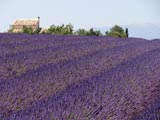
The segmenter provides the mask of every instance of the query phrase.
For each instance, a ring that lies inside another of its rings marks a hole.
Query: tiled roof
[[[16,20],[14,24],[12,25],[36,25],[38,22],[38,20]]]

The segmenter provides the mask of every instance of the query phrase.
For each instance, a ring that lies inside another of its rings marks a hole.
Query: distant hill
[[[135,37],[149,39],[153,39],[160,38],[160,25],[158,25],[146,23],[147,24],[135,24],[125,25],[121,26],[124,28],[128,28],[129,30],[129,36],[131,37]],[[106,27],[102,27],[96,28],[94,29],[98,29],[103,33],[105,33],[105,31],[110,29],[112,27],[107,26]]]

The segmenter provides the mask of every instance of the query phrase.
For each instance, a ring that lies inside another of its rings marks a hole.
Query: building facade
[[[39,29],[40,20],[39,16],[38,19],[29,19],[23,20],[25,19],[21,20],[16,20],[12,26],[11,25],[13,32],[22,32],[24,27],[32,28],[33,30],[34,31],[38,29]]]

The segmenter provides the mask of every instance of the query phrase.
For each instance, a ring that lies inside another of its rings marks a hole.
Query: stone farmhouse
[[[22,32],[23,30],[24,25],[26,27],[34,29],[32,30],[34,31],[38,29],[39,29],[40,25],[40,17],[37,18],[39,19],[28,19],[24,20],[26,19],[20,20],[16,20],[12,26],[11,24],[11,26],[13,30],[13,32]]]

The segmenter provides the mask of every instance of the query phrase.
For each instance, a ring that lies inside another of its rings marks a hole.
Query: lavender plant
[[[27,120],[31,119],[36,120],[69,120],[67,119],[76,120],[95,120],[104,120],[108,119],[113,120],[153,120],[159,120],[159,99],[160,95],[159,91],[160,79],[160,41],[158,40],[149,41],[137,38],[120,38],[88,36],[68,36],[46,35],[6,34],[0,34],[0,84],[0,119],[5,120]]]

